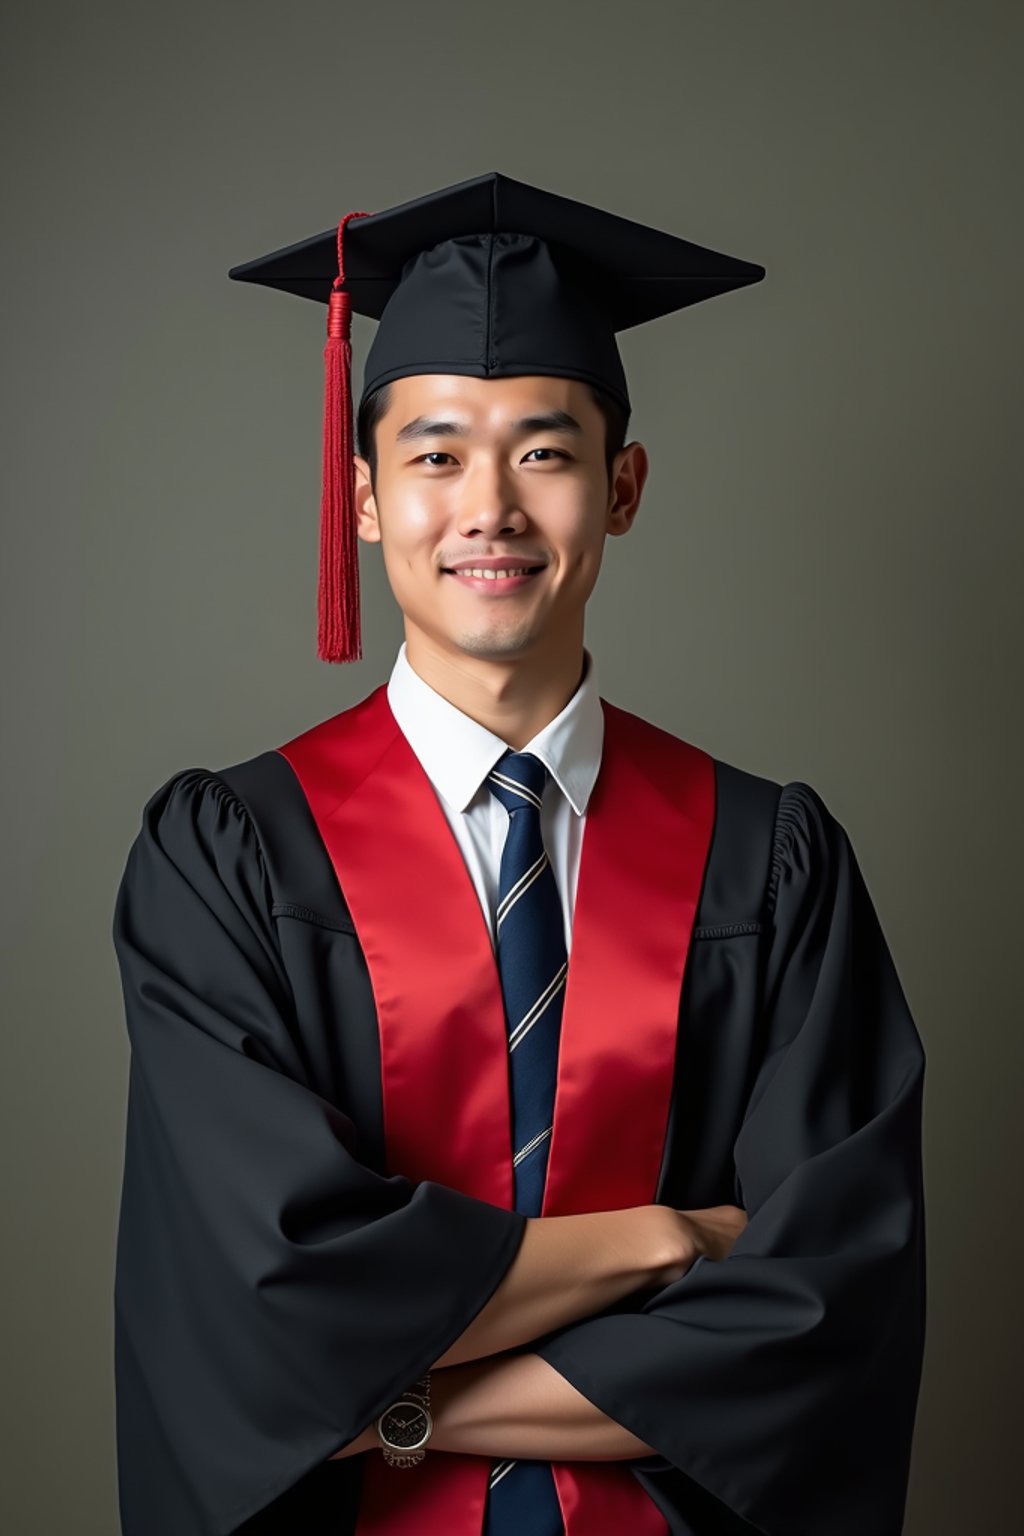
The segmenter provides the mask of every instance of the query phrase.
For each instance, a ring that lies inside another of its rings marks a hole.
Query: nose
[[[477,534],[489,537],[504,533],[521,531],[526,523],[525,513],[515,504],[513,490],[498,465],[490,465],[481,460],[463,479],[461,504],[458,519],[459,534],[467,537]]]

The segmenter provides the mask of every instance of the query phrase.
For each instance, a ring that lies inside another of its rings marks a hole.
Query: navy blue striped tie
[[[508,750],[486,779],[489,789],[510,813],[500,866],[495,941],[509,1039],[515,1209],[533,1216],[540,1215],[552,1128],[561,1019],[568,963],[561,901],[542,836],[540,813],[547,768],[533,753]],[[564,1536],[564,1524],[549,1461],[532,1459],[496,1460],[490,1471],[483,1536]]]

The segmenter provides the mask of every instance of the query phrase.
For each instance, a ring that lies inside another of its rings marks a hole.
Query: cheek
[[[414,544],[430,536],[440,520],[440,510],[432,504],[435,499],[424,493],[408,498],[403,507],[402,522],[406,543]]]
[[[599,509],[581,503],[581,498],[574,498],[566,502],[549,524],[553,541],[561,547],[568,565],[573,568],[589,567],[600,561],[604,538]]]
[[[423,555],[430,557],[437,543],[443,524],[443,517],[433,498],[427,493],[404,494],[400,501],[392,497],[381,517],[382,541],[385,547],[385,558],[390,554],[393,559],[404,562],[415,561]]]

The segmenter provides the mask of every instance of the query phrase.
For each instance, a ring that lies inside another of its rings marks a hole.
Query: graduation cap
[[[355,524],[350,329],[352,311],[380,321],[366,359],[361,404],[376,388],[403,376],[425,373],[457,374],[485,378],[540,374],[577,378],[603,388],[629,411],[629,397],[615,333],[763,278],[765,268],[491,171],[382,211],[346,213],[334,228],[229,269],[228,277],[271,287],[328,305],[318,605],[318,657],[328,661],[360,660],[358,568]]]

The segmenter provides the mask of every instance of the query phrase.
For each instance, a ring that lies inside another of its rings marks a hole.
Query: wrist
[[[699,1251],[695,1229],[681,1218],[681,1213],[672,1207],[656,1204],[641,1208],[646,1219],[647,1242],[644,1251],[649,1258],[648,1284],[660,1287],[670,1284],[685,1274],[692,1265]]]
[[[682,1251],[683,1244],[679,1224],[670,1208],[654,1204],[603,1213],[607,1223],[606,1260],[620,1279],[622,1292],[662,1286],[678,1274],[680,1265],[689,1261]]]
[[[426,1370],[419,1379],[409,1385],[377,1418],[373,1426],[385,1461],[390,1465],[403,1468],[417,1466],[423,1461],[433,1430],[431,1370]]]
[[[435,1373],[434,1443],[437,1450],[462,1451],[464,1432],[478,1421],[481,1399],[502,1369],[522,1354],[528,1346],[521,1346],[493,1355],[459,1363]]]

